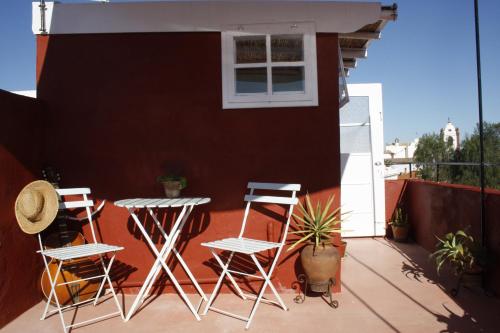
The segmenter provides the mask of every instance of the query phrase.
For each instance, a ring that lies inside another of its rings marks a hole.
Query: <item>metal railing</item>
[[[407,165],[410,176],[411,178],[414,172],[420,172],[422,176],[422,171],[426,168],[432,168],[433,172],[432,177],[421,177],[424,179],[431,180],[438,182],[443,181],[458,184],[464,184],[458,181],[457,174],[459,174],[456,168],[465,167],[470,167],[475,168],[481,166],[481,163],[473,162],[400,162],[393,162],[389,160],[385,160],[385,166],[398,165]],[[488,187],[500,189],[500,179],[493,179],[490,183],[485,185]],[[483,164],[485,168],[496,168],[500,167],[500,163],[491,163],[487,162]],[[480,180],[479,173],[477,173],[477,179],[475,179],[476,183],[464,183],[467,185],[480,186]],[[454,166],[455,170],[451,170]]]

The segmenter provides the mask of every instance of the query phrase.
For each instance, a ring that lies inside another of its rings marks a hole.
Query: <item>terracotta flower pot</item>
[[[346,241],[341,240],[340,243],[341,241],[340,245],[336,245],[336,247],[338,251],[341,258],[344,258],[345,256],[345,254],[347,243]]]
[[[394,240],[398,242],[406,242],[407,240],[409,229],[409,227],[404,227],[391,225],[393,236]]]
[[[461,279],[461,283],[463,286],[473,290],[480,290],[482,286],[482,273],[479,271],[466,271],[468,272],[464,272],[460,278]]]
[[[162,182],[164,188],[165,194],[167,198],[176,198],[180,196],[180,191],[182,187],[181,182],[179,181],[164,181],[166,182]]]
[[[317,292],[327,292],[329,281],[334,278],[338,270],[340,262],[340,257],[339,252],[336,247],[330,244],[323,244],[316,247],[312,244],[309,244],[304,247],[301,252],[301,262],[308,279],[308,282],[312,291]]]

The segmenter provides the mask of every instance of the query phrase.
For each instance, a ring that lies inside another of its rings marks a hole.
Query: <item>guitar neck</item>
[[[70,246],[72,240],[70,236],[71,232],[68,227],[67,223],[67,219],[62,216],[59,213],[56,219],[58,225],[59,235],[59,239],[63,247],[64,246]],[[42,175],[45,180],[52,184],[54,188],[59,189],[59,183],[61,179],[60,175],[52,166],[46,166],[42,171]],[[58,195],[59,204],[62,202],[62,198]]]
[[[59,232],[59,238],[62,245],[63,246],[71,246],[71,241],[72,241],[70,236],[71,232],[68,227],[66,218],[58,217],[57,220]]]

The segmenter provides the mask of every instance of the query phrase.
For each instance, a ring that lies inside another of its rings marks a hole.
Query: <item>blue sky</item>
[[[478,120],[474,17],[474,9],[473,0],[397,0],[399,17],[396,22],[390,22],[383,31],[381,40],[373,41],[368,51],[368,59],[358,61],[358,68],[354,70],[347,82],[355,83],[381,82],[383,86],[384,116],[384,134],[386,142],[391,142],[397,137],[403,140],[410,140],[427,132],[437,132],[446,124],[448,117],[462,132],[471,134]],[[500,37],[500,0],[479,0],[479,5],[483,95],[483,112],[485,121],[500,121]]]
[[[397,0],[399,16],[397,21],[388,23],[379,41],[373,41],[368,51],[368,59],[358,61],[358,68],[352,71],[347,83],[362,83],[379,82],[383,83],[384,105],[384,134],[386,142],[391,142],[397,137],[404,141],[410,140],[425,133],[436,132],[446,124],[448,118],[465,133],[471,133],[478,119],[474,32],[473,0]],[[3,0],[0,12],[0,28],[2,32],[0,39],[0,89],[9,90],[35,89],[35,39],[31,31],[31,0]],[[500,121],[500,37],[500,0],[479,0],[482,62],[484,117],[486,121]]]

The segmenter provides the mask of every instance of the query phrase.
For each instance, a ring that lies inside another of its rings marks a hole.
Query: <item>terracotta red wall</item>
[[[398,203],[402,198],[403,191],[406,184],[406,180],[385,180],[385,195],[386,199],[385,202],[386,222],[390,221],[397,207]]]
[[[39,289],[39,279],[42,268],[42,262],[40,258],[35,252],[38,248],[36,237],[24,234],[19,228],[14,215],[14,203],[18,193],[26,184],[39,176],[42,160],[43,123],[42,106],[34,99],[17,95],[0,90],[0,116],[2,123],[0,134],[0,295],[0,328],[37,303],[41,300]]]
[[[247,181],[295,182],[303,184],[303,195],[307,190],[316,198],[326,199],[330,193],[336,193],[337,204],[340,198],[337,57],[337,36],[333,34],[319,34],[317,40],[319,95],[320,107],[222,110],[220,33],[150,33],[146,34],[118,34],[38,36],[37,66],[38,96],[47,104],[49,111],[48,135],[46,143],[48,160],[62,173],[62,186],[90,186],[97,198],[113,201],[124,198],[163,196],[162,189],[155,181],[167,161],[181,163],[189,184],[183,195],[210,196],[213,203],[196,209],[182,245],[182,252],[197,278],[204,283],[213,284],[216,275],[210,264],[210,252],[200,246],[201,242],[238,234],[243,211],[243,196]],[[103,240],[127,247],[117,258],[130,275],[124,277],[122,287],[134,287],[143,280],[154,259],[125,209],[107,204],[98,222]],[[296,254],[284,253],[276,275],[277,285],[289,289],[299,267]],[[270,226],[270,217],[262,215],[249,236],[274,239],[279,230]],[[182,278],[183,274],[178,267],[174,272]]]
[[[435,236],[440,237],[449,232],[453,232],[470,226],[470,232],[476,240],[480,241],[480,195],[479,188],[475,187],[416,180],[409,180],[402,196],[404,204],[407,210],[412,229],[411,233],[418,244],[432,252],[437,242]],[[491,265],[491,270],[487,276],[489,285],[496,293],[500,293],[500,226],[499,222],[500,210],[500,191],[494,190],[486,190],[486,221],[487,245],[491,253],[493,261]],[[386,192],[388,201],[392,201],[400,194],[394,189],[401,188],[404,181],[386,181],[386,187],[395,190]]]

